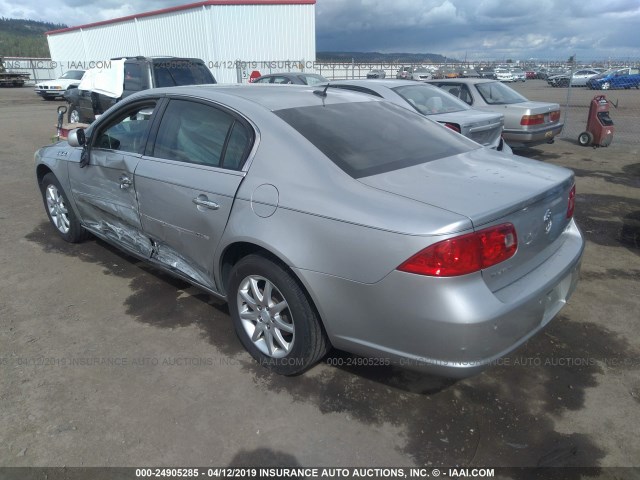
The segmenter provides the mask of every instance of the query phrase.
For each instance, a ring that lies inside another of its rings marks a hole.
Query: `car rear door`
[[[149,244],[141,238],[141,224],[139,215],[134,182],[134,173],[146,145],[157,101],[153,99],[146,99],[118,111],[96,124],[90,138],[88,148],[89,162],[85,167],[77,163],[70,163],[68,167],[72,194],[84,225],[95,233],[103,236],[126,249],[145,255],[149,253]]]
[[[135,181],[142,226],[153,247],[152,257],[169,268],[214,291],[220,290],[214,280],[214,253],[227,223],[237,190],[245,175],[242,168],[253,144],[254,132],[248,122],[223,107],[201,101],[173,98],[168,101],[154,137],[136,170]]]

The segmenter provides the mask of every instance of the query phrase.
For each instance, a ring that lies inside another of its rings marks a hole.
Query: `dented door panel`
[[[153,257],[170,268],[179,271],[193,280],[214,290],[219,291],[215,284],[213,271],[214,265],[214,253],[228,220],[236,192],[243,178],[243,172],[233,171],[148,157],[142,158],[136,172],[136,184],[142,227],[155,246]]]
[[[140,155],[125,153],[117,151],[96,149],[91,152],[91,163],[83,168],[77,163],[69,164],[69,178],[72,193],[83,223],[86,227],[107,237],[115,242],[135,251],[148,256],[151,245],[140,235],[141,225],[138,209],[134,181],[134,174]]]

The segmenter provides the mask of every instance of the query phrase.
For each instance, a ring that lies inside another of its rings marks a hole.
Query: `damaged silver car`
[[[332,347],[375,359],[378,365],[390,363],[456,377],[473,375],[526,341],[547,325],[566,303],[576,285],[584,241],[574,221],[575,187],[571,170],[490,150],[419,114],[372,96],[327,88],[256,86],[195,86],[148,90],[131,96],[112,107],[86,130],[71,131],[69,139],[36,151],[36,175],[47,214],[60,237],[78,243],[92,234],[227,301],[237,335],[250,354],[261,364],[283,375],[297,374],[314,365]]]

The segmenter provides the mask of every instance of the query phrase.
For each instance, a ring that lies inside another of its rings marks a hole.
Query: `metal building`
[[[200,58],[205,61],[219,83],[233,83],[246,80],[254,69],[264,73],[283,71],[313,70],[315,59],[315,0],[210,0],[52,31],[46,33],[52,60],[64,70],[100,66],[112,58],[127,56],[167,56]]]

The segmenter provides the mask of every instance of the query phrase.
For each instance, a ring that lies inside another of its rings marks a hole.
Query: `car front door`
[[[174,98],[169,101],[163,114],[154,140],[141,160],[136,171],[136,190],[143,229],[153,246],[152,257],[168,268],[211,290],[220,291],[214,280],[214,253],[225,228],[239,186],[244,177],[243,165],[253,145],[254,131],[246,121],[228,110],[210,103]]]
[[[98,236],[102,236],[125,248],[146,256],[150,253],[150,244],[141,238],[141,224],[139,215],[134,182],[135,170],[144,150],[157,101],[148,99],[114,113],[97,124],[87,141],[88,164],[84,166],[74,163],[69,164],[69,175],[72,194],[78,208],[78,212],[84,225]]]

